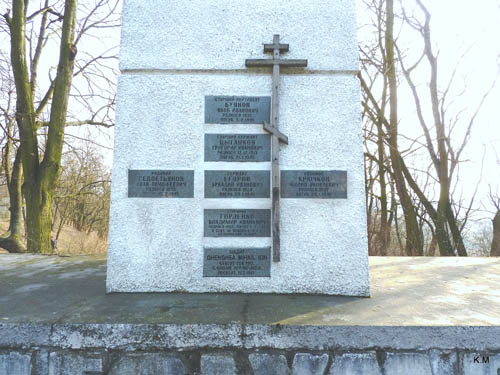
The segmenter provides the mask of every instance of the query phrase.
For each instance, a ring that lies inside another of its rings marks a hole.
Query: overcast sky
[[[471,113],[498,75],[500,59],[500,0],[480,0],[473,2],[466,0],[434,0],[424,2],[431,13],[431,29],[435,53],[439,53],[439,78],[443,88],[454,68],[458,66],[454,89],[451,96],[456,97],[455,111],[464,110],[462,118],[467,120],[467,115]],[[487,202],[488,185],[500,193],[500,119],[500,82],[498,82],[485,102],[472,130],[472,135],[464,155],[468,161],[462,164],[460,172],[460,186],[465,196],[470,197],[481,177],[478,195],[484,207],[489,211],[493,211],[493,207]],[[414,110],[413,99],[410,92],[403,89],[399,96],[399,113],[402,132],[410,135],[421,134]],[[421,39],[414,34],[401,35],[402,47],[419,56]],[[363,25],[368,22],[362,0],[358,0],[358,23],[360,27],[359,39],[365,38]],[[415,0],[402,0],[409,12]],[[488,212],[484,212],[476,217],[492,218]],[[468,122],[463,121],[457,134],[464,130]],[[421,83],[425,83],[428,75],[422,74]],[[481,168],[483,153],[486,157],[481,174]],[[460,57],[467,51],[465,58]]]
[[[468,88],[466,96],[467,102],[473,105],[489,86],[494,79],[498,79],[500,48],[500,0],[480,0],[476,1],[456,0],[428,1],[433,17],[433,27],[439,39],[441,57],[444,63],[451,68],[456,62],[464,48],[472,46],[471,50],[464,62],[461,70],[462,77]],[[484,108],[479,116],[467,155],[471,162],[464,169],[464,184],[470,178],[475,181],[479,178],[481,157],[484,149],[486,152],[485,163],[483,171],[483,180],[480,187],[482,196],[486,195],[489,184],[500,194],[500,83],[498,81],[490,96],[485,103]]]

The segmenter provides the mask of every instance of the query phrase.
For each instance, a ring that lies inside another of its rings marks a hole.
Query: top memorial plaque
[[[210,124],[261,124],[265,122],[270,122],[270,108],[271,98],[263,96],[205,96],[205,123]]]

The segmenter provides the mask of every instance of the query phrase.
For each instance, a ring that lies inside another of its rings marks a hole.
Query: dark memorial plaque
[[[203,273],[203,277],[270,277],[270,247],[265,248],[204,248]]]
[[[271,160],[270,143],[270,136],[265,134],[205,134],[205,161],[238,162],[265,162]]]
[[[204,209],[204,237],[270,237],[270,232],[271,210],[267,209]]]
[[[205,198],[270,198],[270,171],[238,170],[220,170],[218,171],[205,171]]]
[[[261,124],[270,121],[270,108],[271,98],[264,96],[205,96],[205,123],[210,124]]]
[[[339,171],[335,170],[327,171],[295,170],[290,170],[286,171],[281,171],[281,198],[310,198],[331,199],[336,198],[347,199],[347,171]]]
[[[147,198],[194,198],[194,171],[190,170],[128,170],[128,198],[136,197]]]

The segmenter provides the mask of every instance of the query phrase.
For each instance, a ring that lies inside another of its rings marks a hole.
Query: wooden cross
[[[280,44],[280,35],[274,35],[272,44],[264,44],[264,52],[273,52],[273,58],[269,59],[246,59],[245,64],[248,67],[272,67],[272,103],[271,124],[264,122],[263,126],[264,130],[271,134],[272,138],[272,226],[273,248],[273,262],[280,262],[280,212],[279,208],[280,202],[280,176],[279,161],[280,141],[288,145],[288,138],[279,131],[279,100],[280,78],[280,67],[307,67],[307,60],[301,59],[291,59],[285,60],[280,57],[280,53],[289,52],[289,44]]]

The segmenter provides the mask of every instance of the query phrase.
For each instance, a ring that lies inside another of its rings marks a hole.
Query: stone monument
[[[107,292],[221,292],[330,294],[369,296],[369,284],[359,83],[356,77],[358,65],[354,0],[304,2],[299,0],[207,1],[193,3],[185,1],[128,0],[124,3],[120,65],[122,73],[119,84],[111,204],[107,284]]]

